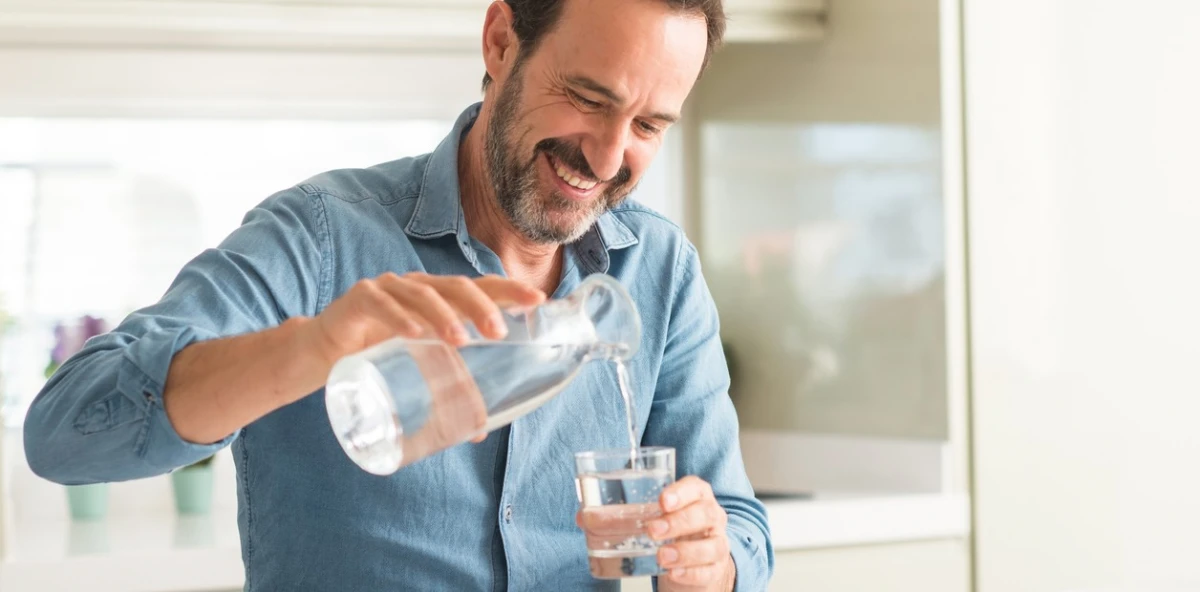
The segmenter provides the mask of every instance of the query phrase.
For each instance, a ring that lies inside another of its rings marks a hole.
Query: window
[[[18,424],[33,395],[40,390],[53,342],[53,327],[90,314],[115,324],[131,311],[158,300],[182,265],[205,247],[213,246],[237,226],[245,212],[270,195],[327,169],[366,166],[432,150],[453,124],[442,120],[367,121],[0,118],[0,251],[0,292],[4,307],[16,319],[0,350],[0,390],[9,424]]]

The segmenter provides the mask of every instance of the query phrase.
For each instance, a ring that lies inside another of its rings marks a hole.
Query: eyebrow
[[[610,101],[618,105],[624,104],[624,98],[611,89],[596,81],[585,76],[569,76],[565,79],[569,84],[581,87],[601,95]],[[649,115],[649,118],[663,121],[669,123],[674,123],[678,121],[680,115],[667,112],[657,112]]]

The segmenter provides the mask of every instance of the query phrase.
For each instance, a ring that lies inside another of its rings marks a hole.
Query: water
[[[580,474],[577,479],[582,509],[582,521],[586,528],[589,560],[592,574],[598,578],[616,578],[655,575],[661,573],[656,556],[660,543],[650,538],[645,531],[646,522],[661,515],[658,499],[664,487],[674,481],[673,472],[660,469],[624,469],[617,471]]]
[[[638,469],[637,452],[639,445],[636,434],[636,416],[628,369],[625,363],[621,359],[613,358],[618,378],[618,383],[625,409],[626,417],[626,425],[630,448],[630,469]]]
[[[455,349],[440,340],[393,340],[337,362],[326,385],[326,402],[332,426],[346,453],[368,472],[385,475],[443,449],[494,430],[535,409],[560,392],[594,355],[592,346],[576,344],[539,344],[477,341]],[[598,353],[610,355],[609,347]]]
[[[563,390],[589,360],[612,360],[617,364],[621,394],[625,398],[631,447],[636,443],[632,402],[629,394],[627,369],[619,360],[629,354],[629,346],[622,344],[543,343],[475,341],[456,349],[436,339],[394,339],[341,360],[334,366],[326,385],[326,405],[334,432],[346,453],[365,470],[383,476],[434,453],[499,428],[532,411]]]

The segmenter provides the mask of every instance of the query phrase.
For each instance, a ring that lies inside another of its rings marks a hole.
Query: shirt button
[[[504,512],[504,519],[506,523],[512,523],[512,514],[513,512],[511,504],[506,506]]]

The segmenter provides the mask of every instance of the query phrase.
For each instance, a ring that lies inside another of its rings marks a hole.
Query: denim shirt
[[[215,445],[195,445],[180,438],[163,412],[162,392],[172,357],[190,343],[268,329],[291,317],[316,315],[359,280],[389,272],[467,275],[505,274],[497,256],[467,232],[456,173],[459,141],[479,113],[478,103],[467,110],[434,152],[365,169],[329,171],[270,197],[247,214],[242,225],[220,244],[187,263],[160,302],[133,313],[112,332],[93,339],[53,376],[30,408],[24,431],[28,461],[38,475],[65,484],[128,480],[163,474],[232,445],[237,477],[238,518],[248,591],[480,590],[618,590],[618,583],[591,579],[583,534],[577,528],[573,452],[628,446],[624,410],[612,364],[590,362],[560,395],[480,443],[455,446],[384,477],[367,474],[345,455],[331,431],[321,390],[271,413]],[[774,563],[764,506],[755,499],[744,469],[715,306],[704,281],[696,251],[679,228],[646,207],[628,201],[601,216],[584,237],[565,247],[563,276],[555,297],[566,295],[590,273],[608,273],[628,289],[643,318],[642,342],[630,363],[641,443],[676,447],[678,476],[696,475],[710,482],[729,519],[727,531],[737,570],[737,590],[765,590]]]

